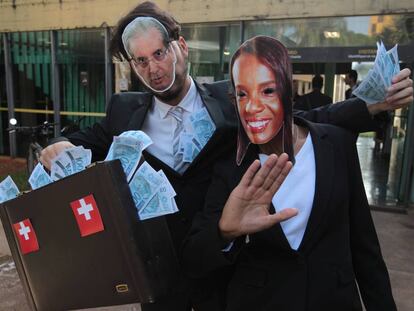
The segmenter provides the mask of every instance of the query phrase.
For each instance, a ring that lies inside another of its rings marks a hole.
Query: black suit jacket
[[[332,98],[325,94],[324,94],[317,90],[315,90],[311,92],[302,96],[298,97],[295,103],[294,108],[298,110],[302,110],[307,111],[323,106],[327,105],[332,104]]]
[[[168,166],[144,150],[144,156],[148,163],[157,170],[162,169],[177,193],[176,200],[179,212],[165,216],[177,251],[179,250],[183,241],[191,226],[192,220],[197,211],[201,210],[204,205],[205,196],[210,183],[214,164],[219,158],[235,149],[237,128],[237,121],[234,106],[229,102],[228,81],[223,81],[210,84],[196,85],[204,103],[216,126],[216,131],[207,144],[183,175],[178,174]],[[104,160],[114,136],[128,130],[141,130],[147,112],[153,101],[152,94],[130,92],[113,95],[107,109],[106,114],[102,121],[91,127],[73,134],[68,137],[71,142],[76,145],[81,145],[92,150],[93,161]],[[343,103],[308,112],[297,112],[302,116],[316,122],[324,122],[337,124],[358,132],[362,131],[371,130],[377,126],[368,113],[365,103],[358,99],[354,99]],[[209,282],[204,280],[197,281],[198,285],[192,285],[190,290],[196,292],[192,295],[195,302],[210,299]],[[178,284],[176,290],[183,290]],[[215,308],[209,310],[220,310],[219,307]],[[216,282],[214,275],[212,282]],[[224,274],[219,272],[220,277]],[[175,310],[172,306],[170,310]]]
[[[355,143],[354,136],[342,129],[329,125],[317,125],[297,119],[300,124],[309,128],[315,153],[316,174],[315,195],[312,209],[303,239],[297,251],[292,250],[279,224],[267,230],[251,235],[249,243],[245,244],[245,237],[238,238],[230,252],[222,252],[227,243],[221,239],[218,228],[218,222],[223,207],[232,190],[236,187],[244,173],[253,161],[258,158],[258,149],[252,145],[240,167],[235,164],[235,155],[228,157],[217,164],[212,183],[206,198],[205,210],[195,217],[190,234],[183,246],[183,260],[187,273],[193,277],[200,276],[227,265],[232,265],[236,268],[227,293],[228,311],[258,310],[263,311],[314,311],[334,310],[339,311],[362,310],[355,280],[357,281],[367,310],[396,310],[392,294],[387,270],[383,260],[364,190]],[[275,211],[271,205],[271,214]]]

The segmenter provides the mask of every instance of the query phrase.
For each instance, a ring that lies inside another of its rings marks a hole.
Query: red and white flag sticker
[[[72,202],[70,204],[77,222],[82,237],[84,237],[104,230],[102,219],[97,205],[95,200],[92,194]]]
[[[36,234],[31,223],[29,219],[26,219],[14,224],[13,225],[14,229],[17,237],[18,237],[20,248],[22,254],[26,254],[37,251],[39,250],[39,246]]]

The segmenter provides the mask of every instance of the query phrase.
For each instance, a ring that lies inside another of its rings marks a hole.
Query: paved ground
[[[408,215],[373,211],[373,215],[382,247],[384,257],[390,273],[394,296],[396,300],[399,311],[410,311],[414,310],[414,267],[413,263],[414,255],[414,209],[410,209]],[[7,250],[4,249],[4,234],[0,231],[0,245],[3,241],[3,247],[0,251],[0,310],[9,311],[13,310],[20,311],[29,311],[25,298],[14,264],[10,257],[6,255]],[[92,310],[118,311],[122,310],[131,311],[141,311],[139,305],[124,306],[105,308],[98,308]]]
[[[390,274],[394,295],[399,311],[414,311],[414,206],[406,214],[389,213],[377,211],[372,212],[381,244],[384,257],[388,267]],[[371,138],[360,138],[357,145],[366,189],[370,202],[376,205],[387,205],[391,202],[395,204],[392,184],[388,178],[388,169],[390,164],[388,160],[377,160],[373,161],[374,157],[372,153]],[[9,311],[13,310],[20,311],[29,310],[14,264],[10,256],[10,252],[0,222],[0,310]],[[0,157],[0,175],[5,172],[16,171],[24,168],[24,162],[18,161],[17,163],[6,158]],[[114,307],[90,309],[88,310],[111,311],[141,311],[140,305],[131,305]]]

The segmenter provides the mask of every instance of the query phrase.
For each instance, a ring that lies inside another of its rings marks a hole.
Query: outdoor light
[[[334,31],[324,31],[324,34],[325,38],[340,38],[340,32]]]
[[[15,118],[11,118],[9,121],[10,125],[15,126],[17,124],[17,120]]]

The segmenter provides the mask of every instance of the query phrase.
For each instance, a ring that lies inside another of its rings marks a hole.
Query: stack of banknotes
[[[105,159],[106,161],[118,159],[120,160],[128,182],[135,205],[138,211],[139,217],[142,220],[177,212],[178,210],[175,200],[176,193],[162,170],[156,172],[147,162],[143,162],[137,170],[141,159],[143,150],[152,144],[152,140],[142,131],[127,131],[113,138],[113,142]]]
[[[81,171],[85,169],[91,163],[91,159],[92,155],[90,150],[86,149],[81,146],[78,146],[66,149],[55,157],[52,161],[50,175],[46,171],[41,163],[38,163],[35,167],[28,180],[30,185],[33,190],[37,189],[53,182]]]
[[[135,172],[140,160],[142,155],[142,151],[152,144],[152,140],[142,131],[126,131],[119,135],[114,137],[111,145],[105,160],[106,161],[118,159],[120,160],[128,182],[130,181],[132,177]]]
[[[129,184],[133,200],[138,211],[139,217],[142,220],[160,216],[177,212],[178,210],[174,197],[177,195],[162,170],[156,171],[145,161],[138,169]]]
[[[10,200],[16,197],[20,192],[18,188],[10,176],[7,176],[0,184],[0,203]]]
[[[373,68],[369,70],[368,75],[353,92],[354,95],[369,104],[385,101],[387,88],[391,86],[391,78],[400,72],[399,59],[396,45],[387,52],[382,42],[378,42],[377,45],[377,52]]]
[[[53,159],[51,165],[51,178],[54,182],[58,180],[84,170],[91,162],[92,155],[91,150],[83,148],[82,146],[77,146],[70,148],[66,149]]]
[[[207,143],[213,134],[215,130],[215,125],[205,107],[199,111],[191,115],[189,119],[192,126],[186,127],[189,131],[182,132],[180,135],[179,146],[179,152],[183,154],[183,162],[191,163]]]

